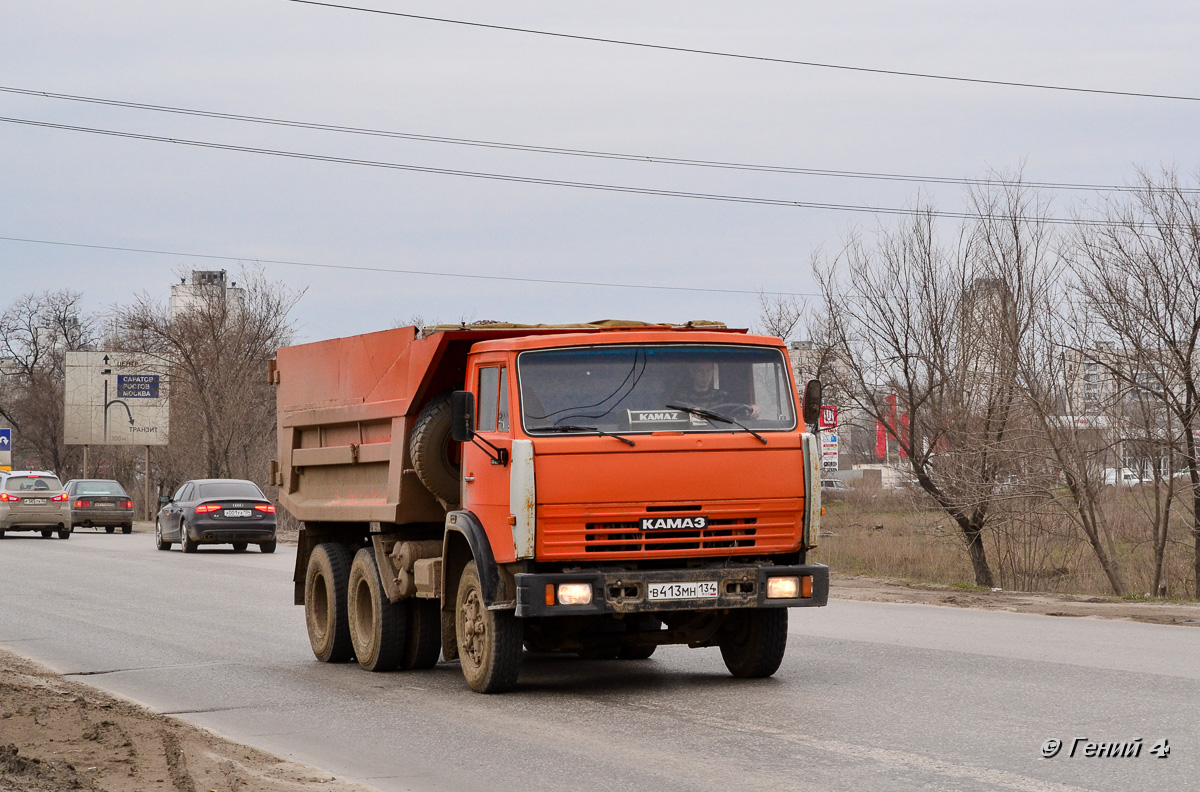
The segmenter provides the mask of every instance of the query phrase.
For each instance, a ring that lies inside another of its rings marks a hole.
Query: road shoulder
[[[934,605],[1037,614],[1062,617],[1084,617],[1131,620],[1148,623],[1200,627],[1200,602],[1125,599],[1113,597],[955,588],[943,585],[917,583],[894,578],[877,578],[865,576],[840,575],[835,572],[831,575],[830,599]]]
[[[0,649],[0,789],[16,792],[55,792],[69,788],[102,792],[203,792],[210,790],[236,792],[371,792],[370,788],[335,778],[331,774],[226,740],[210,732],[70,680],[8,650]]]

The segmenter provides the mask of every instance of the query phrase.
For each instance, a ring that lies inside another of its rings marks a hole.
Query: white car
[[[0,539],[9,531],[40,531],[44,538],[50,538],[56,531],[60,539],[69,539],[71,532],[70,502],[61,482],[55,474],[47,471],[11,471],[0,478]]]

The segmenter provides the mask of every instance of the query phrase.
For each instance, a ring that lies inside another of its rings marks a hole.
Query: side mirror
[[[461,390],[452,392],[451,399],[451,438],[458,442],[470,442],[475,436],[474,424],[475,402],[473,392]]]
[[[161,505],[165,505],[171,502],[171,499],[167,496],[162,496],[159,498],[159,502]]]
[[[822,402],[823,386],[820,380],[812,379],[806,383],[803,394],[802,415],[805,425],[812,425],[817,422]]]

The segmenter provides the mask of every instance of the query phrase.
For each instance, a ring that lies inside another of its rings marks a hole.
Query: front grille
[[[623,504],[599,505],[555,504],[537,507],[537,558],[542,561],[571,560],[605,561],[667,559],[780,553],[793,551],[799,547],[803,499],[780,500],[765,503],[749,501],[703,504],[701,509],[689,508],[692,504],[670,504],[681,508],[661,508],[660,503],[631,508]],[[642,530],[642,518],[647,516],[670,518],[704,516],[708,522],[703,529],[691,527]]]
[[[620,522],[586,523],[585,553],[637,553],[651,551],[666,551],[745,548],[755,546],[757,518],[733,518],[729,519],[711,519],[705,529],[641,531],[639,522]]]

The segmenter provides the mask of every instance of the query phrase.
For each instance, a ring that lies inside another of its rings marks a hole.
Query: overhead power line
[[[385,10],[313,0],[287,0],[293,3],[469,27],[639,48],[796,66],[800,66],[881,75],[1019,88],[1140,98],[1185,101],[1200,101],[1200,97],[1193,96],[1079,87],[967,77],[800,60],[634,41],[486,23]]]
[[[355,271],[448,278],[558,285],[643,290],[693,292],[721,294],[783,296],[788,297],[818,297],[818,294],[796,292],[643,284],[476,274],[402,268],[375,267],[360,265],[316,263],[291,260],[267,259],[250,256],[237,256],[61,241],[8,236],[0,236],[1,241],[97,250],[245,263],[249,262],[268,265],[280,265],[335,270]]]
[[[0,117],[0,122],[136,140],[167,143],[209,149],[266,155],[284,158],[478,179],[484,180],[574,188],[595,191],[690,199],[717,202],[837,211],[877,215],[930,216],[954,219],[1010,220],[1014,218],[973,213],[914,208],[877,207],[856,205],[639,187],[433,167],[281,150],[144,134],[7,117]],[[1045,217],[1018,217],[1019,220],[1060,225],[1085,226],[1111,226],[1124,224],[1103,220]]]
[[[83,96],[5,86],[0,86],[0,92],[29,96],[206,118],[366,136],[576,157],[742,171],[933,184],[948,184],[970,186],[1015,186],[1052,190],[1112,192],[1134,191],[1142,188],[1123,185],[1022,181],[999,178],[985,178],[981,179],[785,166],[626,153],[485,140],[385,130],[256,116],[96,97]]]

